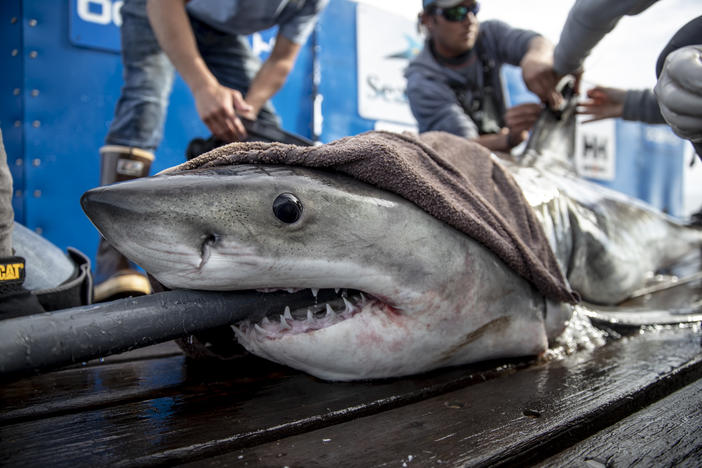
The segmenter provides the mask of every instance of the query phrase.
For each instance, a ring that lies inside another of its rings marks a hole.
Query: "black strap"
[[[248,141],[278,142],[286,144],[291,144],[301,146],[313,146],[314,142],[302,136],[288,132],[275,125],[269,123],[262,120],[251,120],[241,117],[240,118],[249,136]]]
[[[25,258],[17,256],[0,258],[0,319],[4,320],[7,319],[44,312],[44,309],[38,301],[36,296],[26,289],[23,284],[26,276],[25,269]]]
[[[247,141],[276,142],[301,146],[313,146],[314,142],[302,136],[288,132],[273,124],[262,120],[251,120],[241,117],[240,118],[248,134]],[[190,160],[204,153],[226,144],[226,143],[212,135],[206,139],[200,138],[195,138],[190,141],[186,149],[186,159]]]
[[[74,262],[75,266],[74,274],[66,281],[57,287],[43,290],[37,290],[31,291],[35,294],[46,311],[51,311],[91,304],[92,302],[92,277],[89,259],[81,252],[70,247],[67,249],[69,258]]]
[[[474,47],[482,68],[482,87],[478,89],[470,89],[472,99],[468,100],[466,94],[469,90],[464,82],[450,81],[449,84],[463,110],[473,121],[477,126],[479,134],[491,134],[498,133],[504,125],[503,117],[505,109],[504,103],[500,92],[493,89],[495,81],[495,73],[499,72],[496,62],[490,57],[486,53],[479,38]]]

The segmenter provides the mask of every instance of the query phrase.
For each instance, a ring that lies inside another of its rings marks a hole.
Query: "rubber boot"
[[[96,256],[94,302],[103,302],[130,296],[138,296],[152,293],[148,278],[141,272],[124,256],[101,236]],[[101,186],[147,176],[154,158],[153,153],[145,150],[123,146],[111,145],[100,148],[101,160]]]

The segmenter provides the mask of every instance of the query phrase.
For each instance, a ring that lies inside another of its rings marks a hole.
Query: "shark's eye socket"
[[[282,193],[276,197],[273,203],[273,211],[276,217],[283,222],[290,224],[296,222],[301,216],[303,210],[303,206],[301,202],[297,197],[290,193]]]

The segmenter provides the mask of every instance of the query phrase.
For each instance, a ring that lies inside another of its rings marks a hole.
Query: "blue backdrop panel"
[[[69,5],[69,38],[71,43],[78,46],[82,46],[116,52],[120,52],[120,36],[119,27],[121,23],[120,7],[123,1],[103,0],[70,0]]]
[[[318,91],[322,98],[321,115],[323,122],[320,138],[321,142],[328,142],[345,136],[357,134],[374,128],[375,121],[362,118],[358,113],[358,99],[356,39],[356,3],[345,1],[331,1],[325,10],[318,26],[318,41],[319,45],[318,56],[321,75]]]
[[[611,181],[594,181],[647,202],[659,209],[674,216],[681,216],[683,212],[683,159],[687,142],[675,136],[667,125],[650,125],[616,119],[616,158],[615,179]]]

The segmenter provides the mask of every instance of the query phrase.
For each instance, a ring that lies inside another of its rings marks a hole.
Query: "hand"
[[[696,150],[700,155],[700,145],[702,145],[702,79],[702,45],[692,45],[681,48],[670,53],[667,57],[654,91],[663,117],[677,135],[693,142]]]
[[[563,98],[555,89],[558,79],[557,75],[553,68],[553,52],[554,48],[552,43],[541,36],[537,36],[530,41],[528,49],[520,63],[523,79],[528,89],[535,93],[544,102],[549,104],[552,108],[556,109],[562,106]]]
[[[505,122],[508,132],[516,135],[531,129],[537,120],[542,110],[542,105],[535,103],[525,103],[507,109],[505,116]]]
[[[505,127],[500,130],[499,134],[501,138],[502,142],[497,146],[490,149],[495,149],[500,151],[509,152],[513,148],[517,146],[528,139],[528,131],[524,130],[511,130]]]
[[[201,119],[218,139],[228,142],[243,140],[248,135],[241,121],[236,115],[239,114],[249,118],[256,118],[252,108],[244,99],[239,91],[218,84],[194,91],[194,96],[198,113]]]
[[[582,123],[592,122],[608,118],[616,118],[622,116],[624,103],[626,94],[626,90],[596,86],[587,92],[588,100],[579,103],[578,108],[578,114],[587,115],[591,117]]]
[[[537,95],[542,101],[546,103],[553,109],[559,109],[563,103],[563,97],[556,90],[556,86],[560,78],[553,69],[551,64],[546,63],[533,60],[524,60],[521,65],[523,79],[528,89]]]

